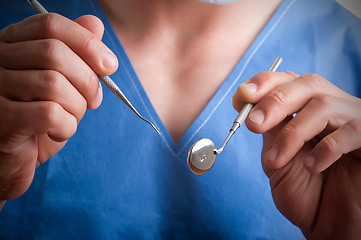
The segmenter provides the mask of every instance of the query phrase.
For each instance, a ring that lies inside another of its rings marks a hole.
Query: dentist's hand
[[[76,132],[77,126],[88,108],[95,109],[102,103],[102,90],[97,75],[110,75],[117,69],[118,63],[115,56],[101,41],[104,29],[102,22],[94,16],[83,16],[74,22],[57,14],[42,14],[30,17],[19,23],[11,25],[0,31],[0,194],[0,200],[13,199],[24,193],[31,184],[36,166],[44,162],[63,148],[69,138]]]
[[[262,72],[240,86],[233,98],[233,104],[236,110],[240,110],[245,102],[257,103],[252,110],[246,121],[247,128],[256,133],[262,133],[264,141],[262,156],[262,166],[270,181],[274,202],[281,213],[301,229],[306,237],[310,239],[359,239],[361,235],[361,99],[352,96],[341,90],[317,74],[305,74],[300,76],[291,72]]]

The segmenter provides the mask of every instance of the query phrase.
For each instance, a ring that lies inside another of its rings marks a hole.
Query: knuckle
[[[43,71],[42,82],[42,84],[43,92],[46,93],[51,96],[57,95],[60,89],[61,79],[60,75],[58,72],[51,70],[46,70],[48,71]]]
[[[78,125],[77,119],[73,116],[72,116],[67,120],[66,125],[63,125],[62,128],[61,136],[61,140],[65,140],[69,139],[76,133],[77,129],[77,123]]]
[[[320,143],[322,146],[325,153],[333,153],[337,152],[338,144],[337,140],[332,136],[330,135],[328,135],[320,141]]]
[[[64,110],[61,105],[55,102],[47,102],[44,106],[40,114],[40,118],[45,122],[46,122],[49,127],[52,126],[57,126],[60,135],[58,135],[62,141],[68,139],[72,136],[73,136],[77,129],[77,120],[75,116],[69,114],[65,115],[64,114]]]
[[[86,102],[85,98],[81,97],[77,102],[76,106],[74,107],[74,111],[72,111],[72,113],[76,118],[77,122],[80,122],[81,118],[82,119],[86,112],[87,108],[87,100]]]
[[[83,78],[84,80],[80,83],[80,87],[83,92],[84,96],[86,96],[87,101],[91,101],[93,97],[95,97],[98,90],[99,85],[97,76],[94,73],[90,72]]]
[[[321,95],[318,95],[314,98],[315,102],[316,100],[319,106],[320,104],[320,107],[329,107],[334,101],[333,97],[329,95],[323,94],[319,94]]]
[[[92,51],[93,48],[94,50],[94,43],[98,41],[99,41],[96,37],[95,35],[91,34],[90,35],[85,37],[86,38],[82,41],[83,43],[83,47],[85,51]]]
[[[361,120],[359,119],[353,119],[351,120],[346,123],[356,134],[361,135]]]
[[[281,108],[287,105],[287,101],[288,95],[284,90],[280,89],[278,89],[271,91],[266,97],[267,101],[271,103],[270,104],[277,106],[280,108]]]
[[[256,82],[261,85],[262,84],[266,82],[272,82],[272,73],[270,72],[265,71],[261,72],[255,75],[252,79],[253,82]]]
[[[312,90],[317,92],[324,88],[326,84],[326,80],[324,78],[317,74],[313,73],[308,73],[300,76],[298,77],[302,79],[303,83],[307,86]]]
[[[78,122],[76,118],[73,116],[72,116],[70,121],[68,123],[66,127],[67,128],[64,128],[63,134],[64,134],[63,138],[65,139],[69,139],[75,134],[77,130],[77,126]]]
[[[5,42],[7,43],[11,42],[10,39],[10,38],[16,34],[16,24],[11,24],[6,27],[6,28],[1,31],[1,35],[2,35]]]
[[[49,102],[51,101],[45,103],[40,111],[40,115],[39,118],[46,122],[51,123],[57,122],[56,121],[58,118],[59,120],[59,114],[62,109],[62,107],[58,104],[55,102]]]
[[[40,18],[40,24],[42,27],[42,34],[44,34],[44,37],[54,37],[57,33],[58,32],[60,27],[61,27],[61,16],[58,14],[52,13],[48,13],[50,14],[42,14]]]
[[[82,97],[81,103],[79,105],[80,108],[79,113],[79,120],[85,115],[87,107],[87,101],[83,98]]]
[[[284,73],[288,74],[291,78],[295,79],[295,78],[299,77],[299,75],[291,71],[285,71]]]
[[[71,122],[73,123],[69,129],[68,138],[72,137],[76,132],[77,130],[78,123],[75,117],[74,120]]]
[[[97,91],[98,86],[98,82],[97,77],[93,74],[89,73],[86,79],[83,84],[84,84],[84,87],[85,91],[90,92],[92,93]]]
[[[295,126],[293,124],[289,123],[282,129],[281,136],[286,140],[293,139],[297,138],[298,139],[300,135],[299,129]]]
[[[47,62],[49,62],[53,64],[55,62],[54,59],[62,52],[63,44],[61,41],[54,39],[49,39],[41,41],[41,50],[45,57]]]

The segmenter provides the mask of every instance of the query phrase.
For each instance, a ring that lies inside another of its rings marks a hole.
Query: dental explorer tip
[[[134,112],[144,121],[151,125],[156,132],[160,135],[161,135],[161,134],[154,124],[148,120],[146,119],[142,116],[134,109],[135,111]]]
[[[143,120],[150,124],[159,135],[161,135],[161,134],[154,124],[149,121],[140,115],[121,91],[117,85],[113,82],[109,76],[98,76],[107,87],[114,93],[131,109]],[[28,2],[34,9],[37,13],[48,13],[48,11],[36,0],[27,0]]]
[[[156,128],[154,124],[148,121],[148,122],[159,135],[161,135],[161,134],[157,128]]]
[[[141,115],[139,113],[131,104],[129,101],[127,104],[139,118],[151,125],[156,132],[160,135],[161,135],[161,134],[154,124],[145,118]]]

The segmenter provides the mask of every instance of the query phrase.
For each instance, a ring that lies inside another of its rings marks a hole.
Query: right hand
[[[102,90],[97,75],[109,75],[115,72],[118,66],[118,62],[115,56],[101,41],[104,30],[102,22],[94,16],[83,16],[74,22],[57,14],[41,14],[30,17],[19,23],[11,25],[0,31],[0,194],[0,201],[19,197],[28,189],[33,179],[35,168],[46,161],[63,148],[67,141],[76,131],[78,123],[86,112],[86,108],[95,109],[99,106],[102,100]]]

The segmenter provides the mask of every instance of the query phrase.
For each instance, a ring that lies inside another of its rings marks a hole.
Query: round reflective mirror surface
[[[188,165],[192,172],[198,175],[204,174],[210,170],[215,162],[216,158],[216,153],[215,155],[214,151],[216,148],[214,143],[209,139],[201,139],[194,143],[190,149],[188,153],[187,161]]]

